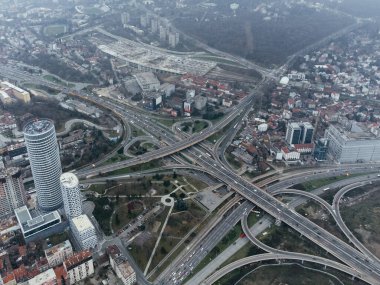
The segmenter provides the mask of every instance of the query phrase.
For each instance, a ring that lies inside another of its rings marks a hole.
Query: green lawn
[[[164,211],[162,212],[153,219],[145,223],[145,229],[143,233],[133,240],[130,251],[131,254],[134,259],[139,267],[144,271],[146,265],[149,259],[152,252],[160,231],[167,216],[169,211],[169,207],[165,207]],[[160,226],[155,233],[151,232],[154,227],[155,221],[159,222]]]
[[[341,207],[341,211],[342,217],[346,224],[357,238],[363,242],[373,253],[380,257],[380,191],[375,191],[366,196],[361,200],[353,205],[349,207],[345,206]],[[380,189],[380,185],[372,185],[377,188],[371,188],[374,189]],[[365,191],[362,191],[361,194],[365,193]],[[367,189],[368,190],[368,184]]]
[[[193,128],[193,132],[199,132],[208,127],[208,123],[204,121],[200,121],[196,120],[194,123]]]
[[[173,125],[174,121],[173,119],[156,119],[156,121],[157,121],[163,125],[169,127],[171,127]]]
[[[241,285],[268,285],[277,284],[306,285],[314,284],[325,285],[358,284],[365,284],[357,280],[352,280],[349,276],[337,271],[331,271],[327,270],[328,274],[324,273],[324,269],[320,267],[317,267],[318,272],[313,268],[311,264],[299,265],[294,264],[290,265],[281,265],[276,264],[272,265],[266,265],[255,269],[247,267],[246,270],[236,270],[231,273],[220,280],[215,284],[226,285],[232,284]],[[249,273],[251,270],[252,272],[244,277],[241,281],[239,281],[243,275]]]
[[[69,239],[69,235],[68,232],[65,231],[61,233],[54,234],[48,237],[49,241],[53,246],[58,244],[64,242],[64,241]]]
[[[48,95],[56,95],[60,93],[60,91],[55,89],[53,89],[49,87],[41,85],[30,83],[21,84],[23,85],[21,86],[29,89],[32,89],[37,91],[39,90],[44,91],[48,93],[50,94]]]
[[[242,163],[236,160],[234,155],[233,157],[233,155],[229,153],[225,153],[225,155],[226,159],[231,166],[236,169],[238,169],[242,167]]]
[[[92,191],[96,192],[100,194],[103,194],[106,188],[107,188],[106,184],[91,184],[89,188],[86,189],[86,191]]]
[[[329,184],[342,180],[350,178],[361,175],[364,175],[362,174],[356,174],[354,175],[343,175],[331,177],[324,178],[316,180],[307,181],[299,184],[294,185],[293,189],[294,188],[306,191],[311,191]]]
[[[67,86],[72,88],[72,87],[76,86],[74,84],[65,82],[54,76],[50,75],[44,75],[43,78],[54,83],[59,84],[63,86]]]
[[[44,30],[44,34],[49,37],[52,36],[56,36],[67,32],[67,27],[66,25],[62,25],[56,24],[58,25],[50,25],[45,27]]]
[[[118,162],[130,159],[130,157],[128,157],[123,154],[118,154],[118,153],[116,154],[107,160],[103,163],[100,165],[104,165],[111,164],[117,162]]]

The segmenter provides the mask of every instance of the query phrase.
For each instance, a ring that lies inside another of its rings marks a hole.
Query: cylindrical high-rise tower
[[[60,186],[60,176],[62,172],[60,160],[59,151],[54,125],[52,121],[47,119],[40,119],[27,123],[24,129],[24,137],[30,161],[31,168],[37,193],[37,200],[39,208],[44,211],[50,211],[58,209],[62,206],[62,192]]]
[[[62,193],[65,212],[68,218],[73,218],[82,215],[82,205],[80,192],[79,185],[79,181],[76,175],[72,173],[63,173],[60,178]]]

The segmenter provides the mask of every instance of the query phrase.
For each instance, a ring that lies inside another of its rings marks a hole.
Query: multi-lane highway
[[[358,277],[372,284],[380,284],[380,266],[378,260],[373,260],[369,263],[368,257],[335,237],[285,205],[276,199],[270,194],[258,187],[250,183],[225,167],[219,162],[204,154],[204,152],[195,147],[191,147],[201,142],[210,136],[221,130],[238,116],[246,113],[250,108],[253,101],[253,96],[246,97],[239,106],[233,108],[231,112],[224,117],[219,123],[203,131],[184,140],[182,140],[171,133],[167,130],[160,128],[150,120],[130,110],[126,110],[119,104],[115,102],[96,97],[91,97],[84,94],[82,98],[86,99],[109,108],[133,125],[143,128],[148,132],[160,138],[169,145],[159,149],[130,160],[85,170],[78,171],[79,176],[84,177],[112,171],[124,167],[146,162],[185,150],[185,153],[215,177],[227,185],[234,189],[253,204],[247,203],[252,206],[254,203],[271,215],[281,220],[326,250],[356,271]],[[171,276],[171,279],[163,279],[179,283],[187,271],[181,271],[182,276]],[[179,267],[189,266],[185,270],[191,270],[190,262]],[[194,253],[190,253],[188,259],[196,258]],[[49,85],[41,79],[40,84]],[[236,215],[241,215],[243,214],[235,211]],[[200,260],[194,259],[194,263]],[[228,216],[225,221],[229,221]],[[202,252],[201,247],[198,251]]]
[[[380,268],[377,263],[369,264],[366,257],[356,250],[349,246],[318,226],[288,208],[282,203],[261,189],[249,183],[223,166],[217,164],[214,160],[191,149],[185,152],[191,155],[196,159],[198,164],[206,168],[222,181],[234,189],[243,196],[252,202],[260,206],[263,210],[280,219],[301,233],[327,250],[345,263],[357,269],[360,273],[361,278],[368,281],[375,282],[380,279]],[[217,131],[215,126],[213,130],[206,130],[198,135],[192,137],[184,142],[179,142],[164,148],[160,149],[160,153],[156,153],[152,152],[144,157],[143,155],[140,162],[145,162],[164,155],[168,155],[187,148],[201,141]],[[157,127],[149,126],[151,123],[149,120],[140,118],[136,114],[132,117],[142,126],[157,135]],[[238,109],[230,113],[221,125],[226,124],[242,111]],[[167,136],[164,137],[169,141],[172,140]],[[161,136],[163,131],[160,131]]]
[[[241,216],[250,212],[254,206],[250,203],[246,201],[240,205],[230,214],[225,214],[225,216],[220,222],[217,227],[212,229],[204,239],[199,240],[197,244],[177,261],[172,263],[165,271],[163,274],[164,277],[159,279],[158,284],[167,285],[173,285],[180,284],[206,256],[210,249],[214,248],[218,243],[234,226],[241,218]]]

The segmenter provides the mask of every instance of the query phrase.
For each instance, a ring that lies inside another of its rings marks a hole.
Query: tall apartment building
[[[52,121],[47,119],[42,119],[33,121],[26,124],[23,131],[26,145],[28,152],[32,172],[37,193],[37,200],[39,208],[44,211],[50,211],[58,209],[62,206],[62,193],[60,185],[60,177],[62,173],[58,145],[54,125]]]
[[[61,175],[60,180],[63,198],[64,208],[66,215],[69,219],[82,215],[82,204],[81,195],[79,187],[79,181],[76,175],[72,173],[68,172]]]
[[[55,267],[61,264],[67,259],[73,255],[73,249],[69,240],[67,240],[63,242],[45,250],[45,255],[47,259],[48,263],[50,267]]]
[[[82,249],[86,249],[95,248],[97,244],[97,238],[95,228],[91,222],[87,215],[80,215],[70,220],[70,226],[74,235],[75,238],[80,245]]]
[[[123,25],[124,26],[128,24],[130,20],[130,14],[126,12],[122,12],[124,13],[121,13],[121,21]]]
[[[158,24],[158,19],[154,18],[152,19],[151,20],[151,29],[152,33],[156,33],[158,30],[159,25]]]
[[[291,145],[292,144],[299,144],[299,143],[301,136],[301,129],[298,123],[289,123],[287,127],[286,136],[286,142]]]
[[[163,26],[160,25],[159,28],[159,35],[160,41],[165,42],[166,40],[167,32],[167,28]]]
[[[77,253],[65,260],[63,264],[65,269],[67,273],[69,284],[75,284],[80,281],[94,274],[94,268],[92,255],[89,250],[85,250]]]
[[[300,144],[308,144],[312,143],[313,136],[314,132],[314,128],[309,122],[299,123],[293,122],[288,124],[287,128],[286,137],[286,141],[289,145]]]
[[[13,96],[22,101],[25,103],[29,103],[30,101],[30,93],[10,83],[6,81],[4,81],[0,83],[0,85],[1,89],[9,95]]]
[[[301,136],[301,143],[304,144],[308,144],[312,143],[312,141],[314,133],[314,127],[309,122],[305,122],[301,124],[301,131],[302,129]]]
[[[359,124],[355,124],[349,127],[348,129],[340,124],[331,124],[325,132],[325,137],[328,141],[328,146],[327,153],[329,157],[340,163],[347,163],[380,161],[380,136],[377,135],[368,130],[363,126]]]
[[[169,45],[174,48],[178,45],[179,41],[179,33],[169,33],[168,36]]]
[[[18,208],[26,204],[26,199],[24,187],[21,175],[20,169],[12,167],[12,168],[5,169],[0,172],[0,218],[9,216],[13,215],[13,211]]]

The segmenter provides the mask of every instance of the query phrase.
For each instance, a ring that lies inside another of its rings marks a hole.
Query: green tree
[[[116,225],[120,225],[120,220],[118,214],[115,214],[115,221]]]

